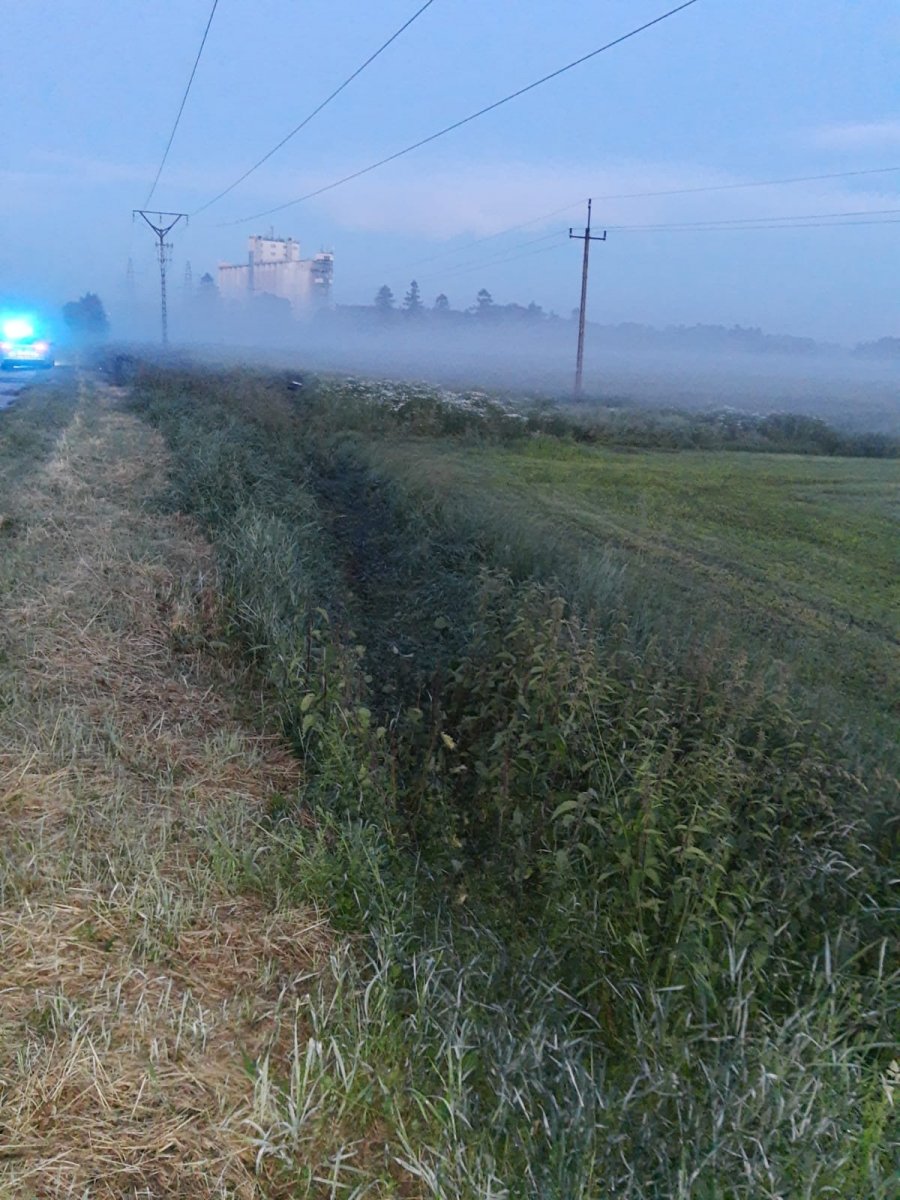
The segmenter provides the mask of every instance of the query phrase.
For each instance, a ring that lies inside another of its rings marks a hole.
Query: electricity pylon
[[[157,236],[158,240],[157,252],[160,270],[161,290],[161,330],[163,347],[168,345],[167,295],[166,284],[167,268],[173,246],[166,242],[166,236],[181,219],[188,221],[188,213],[156,212],[156,223],[151,218],[151,214],[144,210],[133,210],[133,216],[140,215]]]

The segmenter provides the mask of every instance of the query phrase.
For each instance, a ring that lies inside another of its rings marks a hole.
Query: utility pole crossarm
[[[607,241],[607,230],[603,231],[602,235],[591,235],[591,216],[592,200],[588,199],[587,223],[583,234],[576,234],[570,226],[569,233],[570,239],[583,240],[584,246],[581,296],[579,314],[579,323],[574,394],[577,399],[582,395],[584,342],[585,335],[587,291],[589,264],[589,251],[591,241]]]
[[[160,270],[161,292],[161,319],[162,343],[165,347],[168,343],[166,279],[167,267],[172,246],[165,241],[167,234],[183,219],[187,223],[189,218],[187,213],[155,212],[156,222],[152,220],[153,210],[133,209],[133,218],[139,215],[157,236],[158,242],[157,252]]]
[[[140,215],[159,238],[164,238],[177,223],[182,219],[189,223],[189,215],[185,213],[155,212],[158,223],[154,223],[150,218],[154,210],[147,210],[133,209],[133,217]],[[163,218],[173,218],[167,223],[163,224]]]

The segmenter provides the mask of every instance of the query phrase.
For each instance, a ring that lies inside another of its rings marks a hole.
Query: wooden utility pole
[[[569,229],[569,237],[584,241],[582,280],[579,320],[574,395],[576,399],[582,397],[583,385],[583,365],[587,294],[589,263],[589,248],[592,240],[603,241],[607,240],[607,233],[605,229],[602,235],[591,235],[591,214],[592,200],[588,198],[587,224],[583,234],[575,234],[572,228]]]
[[[158,242],[157,251],[160,270],[161,290],[161,338],[163,347],[168,345],[167,282],[167,270],[172,248],[171,244],[166,242],[166,236],[177,223],[183,219],[187,222],[189,215],[182,213],[156,213],[156,223],[150,219],[152,214],[144,210],[133,210],[133,218],[139,214],[157,236]]]

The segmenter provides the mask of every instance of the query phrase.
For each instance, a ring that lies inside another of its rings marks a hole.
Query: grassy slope
[[[747,634],[771,656],[786,660],[811,691],[824,693],[821,709],[854,709],[860,722],[881,725],[896,696],[899,675],[900,601],[896,569],[898,465],[893,461],[738,453],[620,451],[580,447],[544,437],[508,448],[433,441],[384,441],[370,455],[375,462],[421,494],[493,529],[499,541],[530,525],[535,541],[553,545],[557,569],[594,560],[608,558],[612,547],[632,576],[637,601],[663,615],[667,599],[673,604],[673,623],[701,630],[723,624],[740,637]]]
[[[805,491],[833,464],[720,456],[620,455],[537,441],[514,448],[441,438],[343,440],[342,397],[316,433],[275,381],[158,376],[143,387],[142,406],[171,444],[85,386],[75,411],[40,397],[0,429],[0,957],[0,1195],[327,1197],[512,1197],[725,1200],[829,1195],[886,1200],[890,1191],[890,1006],[897,990],[883,941],[883,871],[871,862],[855,781],[802,734],[777,694],[762,696],[740,663],[682,677],[662,655],[635,656],[627,639],[610,646],[549,591],[481,570],[499,559],[541,576],[566,568],[586,587],[601,546],[611,601],[645,594],[644,624],[654,637],[706,603],[714,616],[793,625],[798,611],[837,631],[845,597],[825,604],[815,586],[836,568],[798,570],[787,588],[769,563],[815,531],[816,520],[782,529],[785,471]],[[280,745],[238,719],[231,697],[239,689],[263,721],[279,720],[305,758],[302,776]],[[308,902],[366,936],[338,950]],[[873,560],[865,636],[887,638]],[[158,506],[169,485],[215,540],[215,555],[191,521]],[[690,494],[717,495],[718,518],[700,522]],[[233,656],[236,643],[254,660],[250,673]]]
[[[631,1197],[887,1196],[887,1029],[897,991],[884,944],[886,865],[868,839],[866,795],[834,745],[802,728],[782,690],[767,687],[727,641],[705,664],[672,659],[660,648],[702,612],[701,628],[769,619],[766,600],[745,604],[746,582],[677,540],[603,535],[595,520],[609,508],[572,501],[560,512],[514,493],[532,453],[443,435],[411,442],[408,423],[359,404],[358,389],[335,387],[294,401],[276,379],[150,372],[138,388],[139,409],[163,430],[173,449],[173,479],[182,505],[201,516],[219,551],[229,627],[268,678],[282,723],[305,758],[309,785],[304,794],[328,835],[313,875],[296,841],[284,865],[293,886],[327,897],[334,913],[367,934],[385,1066],[399,1061],[420,1116],[398,1136],[428,1195],[478,1197],[490,1193],[592,1198],[607,1188]],[[569,576],[569,595],[609,601],[623,634],[597,638],[596,613],[585,620],[524,574]],[[435,425],[433,398],[417,396],[410,422]],[[582,454],[552,442],[562,464]],[[491,568],[499,562],[517,568],[513,582]],[[806,663],[806,635],[792,661]]]
[[[476,1171],[473,1198],[492,1188],[491,1128],[475,1137],[465,1115],[471,1066],[465,1043],[481,1005],[464,991],[487,972],[484,962],[459,967],[405,932],[394,891],[370,956],[335,942],[317,909],[341,891],[377,908],[379,830],[312,824],[305,780],[278,735],[260,734],[234,707],[269,716],[256,674],[241,672],[223,635],[219,570],[193,522],[159,507],[174,467],[157,434],[120,410],[113,392],[83,384],[77,394],[35,395],[0,426],[0,1090],[0,1196],[5,1200],[77,1195],[85,1200],[116,1200],[123,1195],[274,1200],[339,1196],[413,1199],[464,1194],[452,1181]],[[283,546],[279,542],[243,597],[250,600],[274,580]],[[507,1056],[522,1053],[516,1032],[492,1017],[490,1030]],[[237,532],[266,544],[264,525],[241,522]],[[583,1072],[577,1039],[564,1069]],[[543,1022],[547,992],[537,987],[533,1001]],[[210,482],[235,482],[212,463]],[[294,520],[305,506],[282,495]],[[297,598],[283,562],[288,605]],[[191,446],[200,456],[209,447],[201,436]],[[442,1158],[446,1141],[459,1161]]]
[[[152,512],[164,479],[165,459],[159,438],[82,385],[79,396],[33,394],[18,412],[0,417],[0,1079],[0,1195],[18,1200],[40,1196],[295,1196],[296,1181],[279,1185],[277,1160],[256,1154],[282,1119],[267,1063],[289,1062],[297,1032],[308,1028],[311,1012],[298,1001],[326,979],[330,937],[315,912],[256,898],[233,886],[233,862],[266,849],[258,819],[272,795],[297,789],[298,768],[271,737],[261,737],[236,719],[227,695],[230,682],[197,649],[210,633],[214,571],[208,547],[188,522]],[[340,1121],[332,1111],[321,1153],[327,1161]],[[302,1161],[316,1165],[316,1133],[311,1125]]]

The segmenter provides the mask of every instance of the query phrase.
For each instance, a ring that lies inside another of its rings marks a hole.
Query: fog
[[[296,322],[283,302],[264,295],[245,305],[175,303],[170,310],[170,342],[210,362],[425,381],[457,388],[477,388],[534,399],[571,401],[578,322],[512,306],[483,314],[423,311],[414,317],[397,310],[381,313],[370,307],[325,309],[306,322]],[[639,325],[601,326],[588,322],[585,348],[584,399],[601,403],[687,409],[734,409],[759,414],[788,411],[818,416],[839,429],[900,434],[900,358],[870,357],[839,347],[745,329],[704,326],[659,330]],[[113,320],[113,333],[158,344],[158,315],[148,309],[124,323]]]

